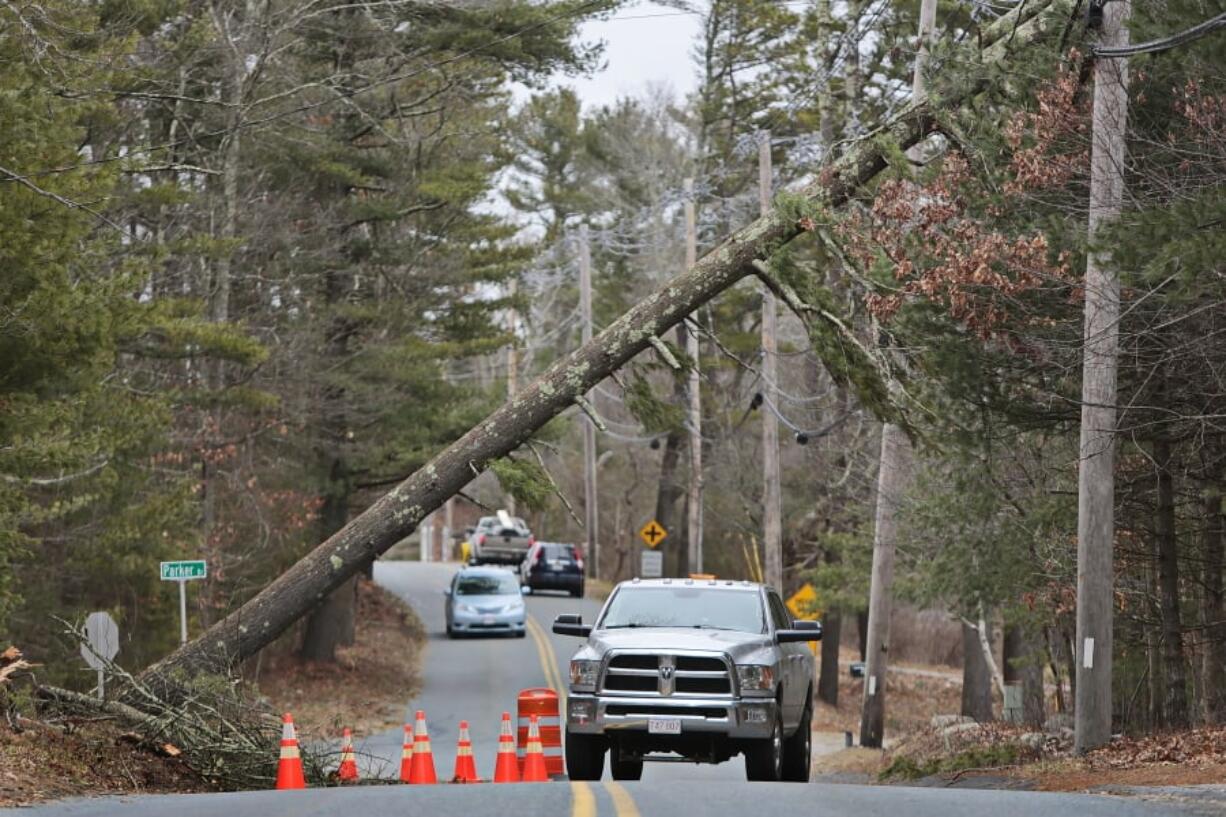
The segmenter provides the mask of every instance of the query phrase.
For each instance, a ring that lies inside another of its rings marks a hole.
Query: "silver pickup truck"
[[[775,589],[748,582],[684,579],[634,580],[618,584],[592,625],[584,625],[579,615],[558,615],[552,631],[587,638],[570,662],[570,691],[566,707],[565,757],[571,780],[599,780],[608,751],[613,779],[639,780],[645,760],[721,763],[743,753],[748,780],[808,782],[809,776],[814,658],[806,643],[822,638],[819,622],[793,621]]]

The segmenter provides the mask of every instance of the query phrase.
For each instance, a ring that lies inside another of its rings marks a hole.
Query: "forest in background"
[[[0,248],[4,374],[0,380],[0,632],[46,665],[49,676],[84,686],[56,617],[108,608],[122,622],[124,664],[136,670],[174,647],[174,599],[153,573],[158,559],[204,556],[213,575],[193,607],[193,628],[212,624],[477,421],[506,395],[510,342],[521,383],[578,344],[576,226],[590,225],[598,330],[684,267],[684,179],[694,179],[701,253],[757,215],[757,138],[770,133],[776,199],[909,100],[918,3],[738,0],[672,4],[701,17],[696,94],[679,100],[662,91],[594,110],[547,78],[592,67],[599,55],[576,40],[577,22],[615,3],[381,4],[5,3],[0,18]],[[991,707],[991,667],[976,662],[979,627],[1004,629],[1005,674],[1027,683],[1032,717],[1045,673],[1071,708],[1081,367],[1091,60],[1073,27],[956,111],[920,162],[897,153],[887,172],[840,211],[804,211],[810,231],[773,261],[777,271],[842,318],[902,376],[915,448],[914,476],[901,508],[899,592],[963,621],[972,715]],[[1223,172],[1226,168],[1226,56],[1214,38],[1132,60],[1126,212],[1103,246],[1122,277],[1116,560],[1116,728],[1136,731],[1226,718],[1226,606],[1223,599]],[[821,594],[828,632],[867,607],[881,413],[824,369],[798,321],[781,318],[777,405],[760,399],[760,286],[744,282],[694,315],[703,408],[705,569],[726,576],[748,575],[747,554],[761,541],[761,419],[770,410],[782,420],[785,591],[812,580]],[[654,352],[598,387],[601,574],[622,579],[634,571],[634,531],[651,515],[674,532],[665,546],[668,572],[685,573],[685,380]],[[580,413],[572,413],[494,470],[545,538],[582,541],[584,533],[539,469],[581,510]],[[940,6],[933,75],[980,71],[954,55],[1003,9],[969,1]],[[1222,12],[1221,3],[1178,0],[1133,10],[1133,40],[1158,38]],[[296,635],[307,653],[326,658],[352,627],[352,591],[340,590]],[[541,86],[516,105],[509,82]]]

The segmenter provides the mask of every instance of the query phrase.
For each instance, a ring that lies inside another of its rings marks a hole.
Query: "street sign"
[[[820,616],[820,612],[817,607],[818,601],[818,595],[812,584],[806,583],[786,600],[785,605],[797,620],[817,620]],[[809,642],[810,649],[816,655],[818,647],[817,642]]]
[[[181,624],[180,629],[181,643],[187,643],[187,626],[186,585],[187,581],[203,579],[207,577],[207,565],[205,560],[180,560],[182,561],[160,562],[161,581],[176,581],[179,586],[180,614]]]
[[[660,578],[663,574],[663,554],[658,551],[651,550],[641,552],[641,578]]]
[[[86,619],[85,624],[86,641],[81,644],[80,653],[90,667],[97,671],[98,679],[97,693],[99,698],[103,697],[104,689],[104,667],[119,653],[119,636],[117,624],[107,611],[92,612]]]
[[[183,561],[160,562],[160,578],[164,581],[181,581],[203,579],[207,577],[207,566],[205,560],[187,560]]]
[[[795,617],[802,620],[817,620],[821,614],[817,609],[818,596],[814,587],[807,583],[786,600],[786,605]]]
[[[639,532],[640,537],[648,547],[653,548],[657,547],[668,535],[668,531],[653,519],[641,528]]]

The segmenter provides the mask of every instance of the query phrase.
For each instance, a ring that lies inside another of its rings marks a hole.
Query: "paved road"
[[[339,815],[421,815],[431,817],[656,817],[742,817],[761,814],[824,817],[1110,817],[1188,817],[1189,812],[1132,799],[1024,792],[837,785],[754,784],[710,781],[661,785],[645,782],[573,784],[560,782],[506,786],[382,786],[285,792],[142,796],[70,801],[26,810],[0,810],[1,815],[49,817],[100,817],[117,814],[134,817],[332,817]]]
[[[362,815],[428,815],[432,817],[655,817],[778,815],[818,815],[822,817],[1083,817],[1185,817],[1215,812],[1132,798],[1002,791],[823,784],[747,784],[741,758],[721,765],[648,764],[640,782],[564,783],[415,787],[393,785],[307,791],[113,797],[59,802],[25,810],[0,810],[1,816],[74,817],[121,814],[133,817],[254,817]],[[443,632],[443,589],[457,566],[400,562],[376,563],[376,580],[415,606],[429,630],[421,694],[405,706],[406,717],[419,707],[427,713],[439,777],[450,777],[459,720],[470,721],[478,772],[488,778],[493,767],[500,713],[513,710],[518,689],[543,685],[560,687],[577,640],[553,635],[547,629],[557,612],[580,612],[588,621],[597,613],[598,603],[559,596],[532,596],[527,603],[534,625],[527,639],[448,640]],[[365,769],[393,775],[398,767],[402,733],[398,728],[359,742]]]
[[[501,713],[508,710],[515,719],[516,694],[523,688],[546,686],[565,692],[569,658],[580,644],[578,638],[554,635],[550,628],[556,614],[576,611],[592,622],[600,608],[600,603],[589,599],[575,599],[563,594],[541,593],[528,597],[529,634],[524,640],[504,637],[448,639],[445,633],[443,591],[459,566],[453,564],[405,562],[377,562],[374,580],[414,606],[428,632],[421,693],[406,705],[406,718],[419,708],[426,713],[438,774],[450,776],[459,721],[469,721],[478,771],[484,777],[492,776]],[[743,762],[738,758],[717,767],[693,764],[647,764],[642,781],[743,779]],[[355,744],[365,766],[372,771],[382,770],[384,774],[398,768],[403,731],[397,728]]]

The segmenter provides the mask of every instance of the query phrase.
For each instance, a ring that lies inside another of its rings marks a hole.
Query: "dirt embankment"
[[[338,648],[336,664],[305,661],[288,652],[264,660],[258,676],[258,689],[278,712],[292,712],[300,735],[315,738],[336,738],[346,725],[358,736],[401,724],[405,706],[420,687],[420,661],[426,637],[423,626],[412,609],[389,592],[363,579],[358,588],[357,633],[354,645]]]
[[[0,808],[74,796],[208,791],[208,787],[194,774],[181,757],[172,756],[177,747],[145,742],[111,717],[64,716],[37,710],[28,694],[28,679],[13,678],[6,690],[15,697],[4,703],[5,690],[0,689],[0,710],[9,717],[0,719]],[[350,726],[358,735],[398,723],[405,705],[419,685],[419,663],[425,639],[423,628],[411,609],[373,583],[363,582],[359,589],[359,604],[355,644],[339,651],[339,661],[332,665],[303,662],[288,652],[264,659],[258,679],[258,691],[273,712],[292,711],[304,739],[338,737],[341,726]]]

